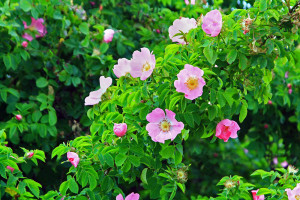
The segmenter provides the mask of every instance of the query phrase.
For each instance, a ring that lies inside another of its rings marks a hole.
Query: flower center
[[[195,77],[190,77],[185,83],[189,89],[189,90],[193,90],[193,89],[197,88],[199,83],[197,78]]]
[[[171,126],[169,122],[165,119],[161,121],[160,124],[160,129],[164,132],[168,132],[170,130],[170,126]]]
[[[74,158],[69,158],[70,163],[71,162],[74,161]]]
[[[143,71],[144,72],[150,70],[151,67],[149,63],[147,61],[143,66],[142,72]]]
[[[178,178],[184,178],[185,174],[183,171],[179,171],[177,172]]]
[[[295,199],[298,200],[300,200],[300,195],[295,195]]]

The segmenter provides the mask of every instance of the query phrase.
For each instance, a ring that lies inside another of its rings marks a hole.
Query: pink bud
[[[22,45],[25,49],[26,47],[27,49],[28,43],[27,41],[23,41],[22,44]]]
[[[91,6],[95,6],[95,2],[91,1],[90,2]]]
[[[268,102],[269,105],[272,105],[272,101],[270,99]]]
[[[290,95],[292,93],[292,89],[289,89],[288,92]]]
[[[103,6],[101,4],[99,7],[100,12],[101,11],[103,10]]]
[[[284,168],[288,166],[288,162],[286,161],[285,161],[281,163],[281,166]]]
[[[159,35],[161,33],[159,29],[156,29],[156,31]]]
[[[116,124],[115,122],[113,130],[116,136],[117,135],[118,137],[122,137],[126,134],[127,130],[127,125],[126,123]]]
[[[290,90],[292,87],[293,86],[289,83],[288,82],[287,86]]]
[[[26,155],[27,158],[29,158],[33,157],[34,153],[35,152],[28,152]]]
[[[214,153],[213,155],[214,157],[218,157],[218,153]]]
[[[12,173],[15,169],[9,166],[5,167],[10,170]]]
[[[264,128],[267,129],[268,129],[269,125],[268,124],[264,124]]]
[[[19,121],[22,119],[22,115],[19,114],[14,117]]]

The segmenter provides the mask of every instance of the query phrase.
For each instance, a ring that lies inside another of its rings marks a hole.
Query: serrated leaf
[[[231,49],[227,55],[227,62],[230,64],[232,64],[235,60],[237,56],[237,51],[234,49],[232,49],[232,51]]]

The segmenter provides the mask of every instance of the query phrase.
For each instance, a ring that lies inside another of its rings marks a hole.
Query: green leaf
[[[174,155],[175,150],[174,146],[167,146],[167,147],[162,150],[161,149],[160,155],[165,159],[172,158]]]
[[[141,180],[144,184],[148,184],[147,179],[147,172],[148,168],[144,168],[141,174]]]
[[[208,117],[211,122],[216,116],[217,114],[217,108],[214,104],[213,106],[208,107]]]
[[[194,126],[194,119],[192,114],[190,113],[186,113],[184,114],[184,118],[186,122],[186,124],[187,122],[189,126],[193,128]]]
[[[69,187],[71,191],[72,192],[76,194],[77,194],[79,189],[78,185],[74,179],[75,178],[73,178],[69,180]]]
[[[42,117],[42,113],[38,110],[34,111],[32,115],[32,119],[34,122],[38,122],[41,117]]]
[[[267,4],[268,0],[260,0],[259,7],[260,12],[262,12],[266,10],[267,10]]]
[[[64,181],[60,186],[59,190],[62,195],[66,195],[66,192],[69,187],[69,181]]]
[[[21,0],[20,3],[20,5],[21,9],[25,11],[26,12],[30,11],[32,7],[32,3],[31,0]]]
[[[136,167],[140,166],[140,158],[136,156],[131,155],[131,156],[128,157],[130,162]]]
[[[273,193],[272,190],[265,188],[260,188],[256,195],[258,196],[268,194],[272,194]]]
[[[41,185],[33,180],[29,179],[24,179],[23,182],[25,182],[28,187],[31,191],[36,197],[39,197],[39,187],[43,187]]]
[[[80,24],[79,29],[83,34],[88,35],[89,33],[89,28],[87,23],[85,22],[84,22]]]
[[[54,110],[53,108],[49,110],[49,122],[50,126],[54,126],[57,122],[57,118],[55,108]]]
[[[107,43],[102,43],[100,46],[100,52],[103,54],[108,50],[109,46]]]
[[[44,77],[41,77],[37,79],[36,82],[36,86],[40,88],[43,88],[47,86],[48,84],[47,78],[46,80]]]
[[[107,153],[103,155],[105,161],[110,167],[114,167],[114,160],[112,156],[108,153]]]
[[[213,65],[215,62],[217,58],[217,52],[216,54],[210,46],[208,46],[204,48],[203,52],[209,63]]]
[[[237,52],[234,48],[232,51],[231,49],[227,55],[227,62],[230,64],[234,62],[237,56]]]
[[[115,158],[115,159],[116,166],[120,166],[123,165],[123,164],[127,158],[127,156],[123,154],[118,154]]]
[[[240,123],[242,123],[246,117],[247,115],[247,111],[248,105],[246,101],[244,99],[242,102],[242,106],[240,112],[239,119]]]
[[[247,68],[247,58],[244,54],[240,53],[239,56],[239,68],[243,70]]]

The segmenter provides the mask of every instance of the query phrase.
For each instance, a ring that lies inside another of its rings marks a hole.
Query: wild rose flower
[[[68,159],[75,168],[77,167],[80,160],[79,156],[77,156],[79,155],[73,152],[69,152],[68,151],[67,156]]]
[[[125,199],[126,200],[139,200],[140,195],[137,193],[132,193],[128,195]],[[119,194],[116,198],[116,200],[124,200],[123,196],[121,195],[123,194]]]
[[[26,155],[27,158],[32,158],[34,154],[34,152],[28,152]]]
[[[122,76],[125,76],[126,74],[131,72],[131,61],[125,58],[121,58],[123,59],[118,59],[118,64],[116,65],[114,65],[114,67],[113,71],[115,75],[119,78]]]
[[[189,5],[190,4],[189,0],[185,0],[186,5]],[[195,5],[195,0],[191,0],[191,5]]]
[[[43,26],[44,20],[45,19],[40,18],[36,20],[35,18],[31,17],[31,23],[29,27],[25,21],[23,21],[24,29],[30,29],[28,30],[37,32],[37,35],[36,33],[35,38],[44,37],[46,35],[47,31],[44,25]],[[34,38],[30,34],[26,33],[24,33],[22,37],[27,40],[32,41]]]
[[[104,41],[106,43],[110,43],[112,41],[115,31],[112,29],[106,29],[104,32],[103,42]]]
[[[258,196],[256,195],[259,190],[252,190],[251,193],[252,191],[253,200],[264,200],[264,195],[260,195]]]
[[[13,172],[15,169],[9,166],[5,167],[8,169],[13,173]]]
[[[27,41],[23,41],[22,44],[22,45],[25,49],[26,47],[27,49],[28,43]]]
[[[186,64],[183,70],[182,70],[177,74],[178,80],[175,81],[174,84],[175,87],[177,92],[180,92],[185,93],[185,98],[192,100],[202,95],[203,91],[203,87],[206,83],[202,77],[204,73],[200,68],[192,66],[193,65]]]
[[[170,26],[168,30],[170,39],[173,41],[171,42],[177,42],[180,44],[186,44],[186,41],[181,37],[183,36],[176,36],[174,37],[175,34],[183,32],[183,33],[187,33],[192,29],[198,28],[197,27],[197,23],[195,19],[194,18],[190,18],[192,19],[182,17],[181,19],[177,19],[174,21],[172,26]]]
[[[203,19],[202,28],[204,32],[210,35],[212,36],[210,37],[214,37],[218,36],[222,28],[222,17],[221,13],[217,10],[213,10],[209,12],[208,12]]]
[[[284,169],[285,168],[288,166],[288,162],[286,161],[285,161],[281,163],[281,165]]]
[[[22,119],[22,115],[19,114],[14,117],[19,121]]]
[[[121,123],[119,124],[115,123],[114,126],[113,130],[116,136],[117,135],[119,137],[121,137],[125,135],[127,131],[127,124],[125,123]]]
[[[152,73],[156,63],[155,57],[156,56],[151,53],[150,52],[148,48],[141,48],[141,52],[137,51],[134,51],[133,54],[131,62],[131,72],[132,77],[137,78],[135,77],[140,77],[141,80],[146,80]]]
[[[225,119],[218,123],[218,124],[216,128],[216,137],[217,137],[224,140],[224,142],[227,142],[230,137],[233,138],[238,138],[237,131],[241,129],[240,128],[238,124],[235,121],[227,119]]]
[[[158,142],[163,143],[167,140],[169,139],[174,140],[179,133],[181,133],[182,129],[184,128],[184,124],[182,122],[178,122],[175,118],[175,113],[167,109],[165,109],[166,113],[161,109],[157,108],[154,110],[146,116],[147,122],[151,122],[147,124],[146,129],[151,138],[154,142]]]
[[[273,160],[274,165],[277,165],[278,163],[278,158],[276,157],[274,157]]]
[[[103,76],[101,76],[99,80],[100,84],[100,89],[99,89],[95,91],[90,92],[89,96],[85,98],[85,105],[93,105],[98,104],[101,100],[102,95],[106,92],[107,88],[112,84],[112,79],[110,77],[106,78]]]
[[[299,200],[300,198],[300,183],[298,183],[296,187],[292,190],[288,188],[289,189],[285,189],[285,192],[286,190],[288,196],[288,200]]]

